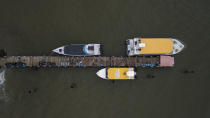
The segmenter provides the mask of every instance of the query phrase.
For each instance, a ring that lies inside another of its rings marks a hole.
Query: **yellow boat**
[[[104,79],[113,80],[131,80],[135,79],[135,77],[136,73],[134,68],[113,68],[109,67],[111,68],[104,68],[98,71],[96,74],[100,77]]]
[[[184,44],[179,41],[179,40],[172,38],[133,38],[135,39],[130,39],[126,40],[127,46],[127,54],[128,56],[141,55],[172,55],[176,54],[180,52],[184,49]]]

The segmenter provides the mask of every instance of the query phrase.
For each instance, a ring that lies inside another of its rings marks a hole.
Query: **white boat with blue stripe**
[[[71,56],[100,56],[102,52],[101,47],[101,45],[99,44],[72,44],[70,45],[62,46],[53,50],[53,52],[55,52],[62,55]]]

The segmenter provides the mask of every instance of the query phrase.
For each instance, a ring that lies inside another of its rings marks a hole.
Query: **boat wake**
[[[5,70],[1,70],[3,71],[0,71],[0,87],[4,84],[5,80]]]
[[[8,98],[7,93],[5,89],[5,80],[6,82],[5,75],[5,70],[0,70],[0,101],[8,101]]]

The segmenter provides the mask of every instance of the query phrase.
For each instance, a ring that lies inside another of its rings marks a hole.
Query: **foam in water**
[[[7,101],[8,99],[8,98],[5,88],[5,80],[6,82],[5,75],[5,70],[4,70],[0,72],[0,100],[2,100]]]
[[[0,88],[2,84],[3,85],[5,81],[5,70],[4,69],[1,73],[0,71]]]

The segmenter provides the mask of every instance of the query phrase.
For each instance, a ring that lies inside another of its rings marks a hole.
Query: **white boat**
[[[101,45],[99,44],[70,44],[72,45],[68,45],[57,48],[52,51],[62,55],[73,56],[97,56],[101,55],[102,50],[101,49]]]

